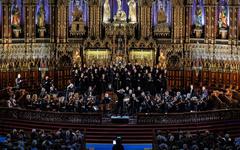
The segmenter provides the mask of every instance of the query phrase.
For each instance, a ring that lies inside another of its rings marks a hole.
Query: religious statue
[[[38,27],[41,28],[45,28],[45,13],[44,6],[45,5],[41,4],[37,15]]]
[[[122,22],[126,22],[127,17],[126,14],[122,9],[122,4],[121,0],[117,0],[118,5],[118,9],[116,15],[114,17],[114,21],[117,21],[120,22],[118,21]]]
[[[78,36],[81,35],[81,36],[85,34],[85,27],[83,19],[83,12],[80,8],[79,3],[78,3],[74,0],[73,4],[74,6],[74,8],[72,14],[72,22],[71,27],[70,34],[74,36]]]
[[[16,29],[20,28],[20,11],[18,5],[15,3],[14,7],[13,5],[12,16],[12,22],[11,22],[13,27]]]
[[[104,24],[105,23],[109,22],[110,18],[110,13],[111,15],[110,11],[111,13],[110,7],[109,0],[105,0],[104,7],[103,20]]]
[[[135,0],[129,0],[128,4],[129,8],[129,16],[130,22],[135,23],[137,22],[136,11],[136,4]]]
[[[226,6],[221,6],[221,9],[219,15],[219,29],[226,29],[228,25],[227,24],[227,10]]]
[[[74,9],[72,13],[73,21],[82,21],[83,19],[83,14],[81,10],[79,8],[77,4],[76,6],[75,4]]]
[[[167,18],[164,11],[162,6],[161,6],[159,11],[158,14],[157,18],[158,22],[158,24],[166,23],[167,22]]]
[[[163,52],[160,52],[160,55],[158,59],[159,61],[158,67],[162,69],[165,69],[166,67],[166,57],[165,57]]]
[[[167,17],[164,10],[162,6],[162,4],[160,4],[160,10],[158,11],[157,22],[157,26],[155,26],[154,32],[155,36],[160,36],[162,37],[169,36],[170,32],[170,31],[167,21]]]
[[[122,4],[121,0],[117,0],[118,6],[118,11],[117,9],[118,12],[122,10]]]
[[[202,28],[202,10],[200,6],[198,4],[196,8],[195,16],[196,20],[195,18],[195,24],[196,28]]]

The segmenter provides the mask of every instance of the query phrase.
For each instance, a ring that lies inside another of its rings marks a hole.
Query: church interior
[[[63,149],[96,150],[106,149],[121,150],[131,150],[131,144],[137,146],[141,145],[138,150],[148,150],[202,149],[227,150],[240,149],[240,20],[240,0],[0,0],[0,146],[4,149]],[[99,147],[91,143],[99,143]],[[100,146],[108,143],[108,147]]]

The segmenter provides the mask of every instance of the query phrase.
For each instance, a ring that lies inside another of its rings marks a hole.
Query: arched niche
[[[166,16],[167,16],[167,22],[170,28],[172,24],[172,1],[170,0],[155,0],[152,4],[152,25],[155,26],[157,25],[158,12],[160,11],[161,6],[162,6]]]
[[[85,24],[86,25],[87,25],[89,16],[88,6],[88,2],[85,0],[69,0],[69,10],[68,14],[69,12],[68,25],[70,26],[72,25],[73,19],[74,7],[77,6],[77,8],[81,11],[83,16],[83,20]]]
[[[204,36],[204,31],[205,27],[204,29],[205,23],[205,13],[204,4],[204,0],[195,0],[193,1],[192,18],[192,27],[191,25],[192,32],[191,36],[195,38],[203,38]]]
[[[13,38],[23,38],[24,36],[24,23],[25,25],[24,19],[25,21],[24,15],[25,17],[24,5],[23,0],[12,0],[11,3],[11,21],[12,35]]]
[[[49,37],[50,35],[50,16],[51,14],[50,9],[49,0],[37,0],[35,15],[35,21],[36,37],[38,38]]]
[[[218,19],[217,26],[218,31],[217,34],[217,38],[222,39],[226,39],[228,38],[229,26],[229,9],[228,0],[219,0],[217,10],[217,21]]]

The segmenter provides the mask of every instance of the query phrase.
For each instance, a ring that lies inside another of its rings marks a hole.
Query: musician
[[[88,89],[85,94],[87,96],[95,96],[96,95],[95,90],[92,86],[89,86]]]
[[[125,84],[124,85],[129,87],[133,87],[132,86],[131,80],[132,82],[131,72],[129,71],[128,70],[125,76],[125,82],[124,80]]]
[[[18,74],[16,80],[15,78],[15,82],[16,88],[17,90],[22,88],[23,86],[23,81],[21,77],[21,74]]]
[[[113,81],[113,86],[114,90],[117,90],[115,91],[119,90],[120,86],[120,81],[121,83],[120,78],[118,71],[114,76]]]
[[[8,99],[7,104],[8,108],[12,108],[17,106],[15,96],[14,94],[13,96],[11,96],[9,100]]]
[[[45,97],[40,99],[40,110],[45,110],[43,111],[47,110],[47,104],[48,106],[47,99],[47,95],[45,95]]]
[[[50,78],[47,76],[46,76],[43,82],[43,86],[46,90],[48,94],[50,92],[51,82]]]
[[[163,98],[165,103],[165,107],[164,108],[165,113],[170,111],[172,109],[173,105],[171,96],[169,95],[169,91],[165,91]]]
[[[27,96],[26,94],[26,99],[24,105],[27,109],[31,109],[32,107],[32,102],[31,95],[29,93]]]
[[[164,108],[164,100],[162,99],[160,94],[156,94],[155,97],[155,104],[156,102],[155,107],[156,112],[163,113],[164,111],[163,112]]]
[[[190,111],[191,109],[191,94],[189,93],[187,93],[187,95],[184,101],[185,107],[184,111]]]
[[[106,104],[105,105],[110,103],[111,102],[111,98],[110,98],[108,93],[105,93],[105,95],[102,101],[102,104]]]
[[[47,93],[45,88],[43,87],[42,86],[40,92],[39,96],[40,98],[44,98]]]
[[[196,96],[195,89],[194,91],[194,86],[192,85],[190,85],[190,91],[189,89],[190,96],[191,98]]]
[[[69,97],[69,99],[67,103],[66,107],[69,113],[70,112],[74,112],[74,105],[75,103],[74,94],[70,94]]]
[[[208,97],[208,91],[204,85],[202,88],[201,96],[201,100],[206,100]]]
[[[77,90],[81,89],[80,88],[80,83],[79,76],[80,78],[80,73],[77,67],[76,66],[73,70],[73,74],[74,84]]]
[[[68,80],[67,92],[70,92],[68,93],[73,92],[74,92],[75,89],[73,88],[75,88],[73,82],[72,84],[71,80]]]
[[[111,98],[110,98],[108,93],[105,93],[104,97],[102,101],[103,107],[103,111],[105,114],[107,110],[108,112],[108,108],[107,108],[109,105],[111,101]]]
[[[117,104],[117,113],[121,115],[123,114],[123,100],[125,96],[124,95],[124,91],[125,93],[124,89],[119,89],[121,90],[117,91],[117,95],[118,99]]]
[[[159,74],[156,78],[155,86],[156,90],[156,93],[162,94],[163,90],[163,83],[162,78],[162,74]]]
[[[50,92],[48,93],[52,94],[56,94],[57,93],[57,89],[52,82],[50,89]]]
[[[140,111],[139,110],[140,103],[138,98],[137,98],[135,93],[133,93],[130,98],[130,105],[131,103],[130,107],[131,106],[130,112],[131,114],[135,114]]]
[[[146,82],[147,80],[146,85],[146,90],[148,91],[153,95],[155,92],[154,85],[154,81],[152,77],[152,74],[150,73],[148,73],[147,76]]]
[[[204,85],[202,88],[202,89],[200,97],[200,99],[197,103],[197,109],[200,110],[204,110],[207,106],[206,107],[207,103],[206,101],[208,100],[208,91]]]
[[[32,99],[32,104],[34,109],[36,110],[40,110],[40,102],[38,98],[37,94],[33,94]]]
[[[180,91],[179,90],[174,98],[174,102],[176,110],[180,112],[184,111],[184,103],[183,98]]]
[[[102,74],[102,76],[100,80],[100,93],[102,93],[106,91],[108,83],[107,79],[105,74]]]
[[[58,110],[61,112],[65,112],[66,110],[66,101],[64,96],[62,96],[58,98],[59,103],[58,104]]]
[[[141,73],[138,73],[136,79],[135,77],[135,81],[134,85],[137,87],[141,87],[143,84],[142,85],[143,79]]]

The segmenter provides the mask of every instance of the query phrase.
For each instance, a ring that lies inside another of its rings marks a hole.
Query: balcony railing
[[[223,110],[217,110],[207,111],[197,112],[177,113],[168,113],[164,114],[154,113],[139,113],[137,116],[137,123],[140,124],[182,124],[199,123],[216,121],[233,120],[239,120],[240,118],[240,109],[225,109]]]
[[[65,123],[84,124],[101,124],[102,120],[102,114],[100,113],[80,113],[56,112],[40,111],[30,110],[15,108],[0,108],[0,118],[18,119],[22,120],[39,121],[59,123]]]

